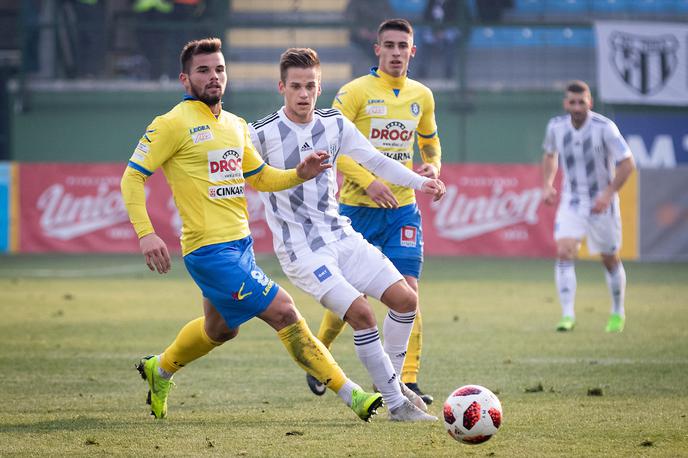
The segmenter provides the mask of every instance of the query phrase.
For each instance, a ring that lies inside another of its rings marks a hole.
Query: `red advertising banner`
[[[120,180],[126,164],[71,164],[49,163],[19,163],[19,178],[20,220],[19,251],[24,252],[115,252],[139,252],[138,239],[129,221],[120,192]],[[147,208],[157,234],[165,241],[172,252],[180,252],[179,236],[181,228],[181,222],[168,186],[160,170],[147,180],[145,188]],[[272,252],[272,238],[263,214],[262,204],[256,192],[247,189],[252,230],[256,241],[256,251]]]
[[[445,164],[442,170],[442,178],[447,185],[447,194],[443,200],[433,203],[426,196],[418,195],[423,218],[425,253],[429,255],[478,255],[501,256],[552,257],[556,254],[552,237],[555,207],[542,206],[540,168],[535,165],[494,165],[472,164],[465,165]],[[125,164],[85,164],[19,163],[20,228],[19,249],[23,252],[139,252],[138,241],[123,204],[119,186]],[[157,233],[174,253],[180,251],[178,239],[181,223],[169,189],[162,172],[158,171],[146,183],[147,208]],[[265,220],[262,202],[255,191],[247,188],[247,200],[256,252],[272,253],[272,236]]]
[[[556,206],[548,206],[541,203],[542,174],[538,165],[512,164],[447,164],[442,167],[441,178],[447,186],[447,194],[440,202],[433,202],[425,195],[417,195],[423,217],[424,249],[427,255],[480,255],[506,257],[510,256],[529,257],[555,257],[556,251],[553,235],[553,228]]]

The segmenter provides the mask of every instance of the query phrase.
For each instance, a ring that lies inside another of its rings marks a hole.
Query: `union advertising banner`
[[[688,105],[688,25],[682,24],[651,22],[631,22],[602,21],[594,23],[597,42],[598,93],[602,101],[614,103],[664,105]]]
[[[25,163],[19,165],[19,251],[27,252],[139,252],[138,238],[129,221],[120,192],[120,180],[126,164],[73,164],[51,163]],[[175,207],[171,193],[162,173],[158,170],[145,184],[147,209],[157,234],[165,241],[172,252],[180,252],[179,236],[181,228],[181,221]],[[256,251],[271,251],[271,237],[260,206],[260,200],[254,191],[248,190],[249,210],[253,216],[252,229],[256,237]]]
[[[433,202],[426,196],[418,194],[419,205],[423,216],[424,248],[427,255],[482,255],[504,257],[512,256],[527,257],[555,257],[556,251],[553,235],[553,228],[556,206],[548,206],[541,203],[542,187],[541,168],[537,165],[511,164],[494,165],[488,164],[445,164],[442,169],[441,177],[447,186],[447,194],[440,202]]]

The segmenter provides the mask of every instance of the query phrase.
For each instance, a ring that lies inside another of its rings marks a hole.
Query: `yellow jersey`
[[[247,203],[244,194],[245,177],[259,173],[265,165],[251,142],[246,121],[224,110],[216,117],[205,103],[188,97],[167,113],[155,118],[139,141],[130,159],[128,166],[146,177],[161,167],[171,190],[182,221],[181,246],[184,255],[202,246],[241,239],[249,235]],[[132,222],[139,237],[154,232],[147,216],[136,219],[132,214]],[[125,179],[123,179],[123,194],[125,191]]]
[[[369,74],[351,81],[342,87],[334,98],[333,107],[339,109],[381,153],[412,168],[413,164],[414,143],[417,136],[421,154],[423,143],[432,143],[436,154],[432,159],[423,157],[424,162],[431,163],[440,169],[440,148],[434,112],[435,105],[432,91],[422,84],[405,76],[393,77],[374,67]],[[406,205],[415,202],[415,194],[413,189],[395,185],[377,177],[345,155],[340,155],[337,164],[344,177],[340,192],[340,202],[347,205],[371,207],[379,207],[365,194],[365,189],[376,179],[380,179],[392,190],[400,205]]]

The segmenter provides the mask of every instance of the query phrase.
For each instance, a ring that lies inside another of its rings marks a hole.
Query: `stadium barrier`
[[[64,252],[69,253],[99,252],[118,253],[138,253],[138,240],[128,220],[119,189],[120,179],[125,165],[121,163],[17,163],[0,167],[0,215],[4,215],[0,235],[4,239],[3,251],[26,253]],[[532,164],[445,164],[441,173],[449,191],[442,201],[436,202],[421,194],[418,201],[424,220],[425,253],[429,255],[460,255],[510,257],[555,257],[555,248],[552,237],[555,208],[541,204],[540,166]],[[625,259],[688,260],[688,203],[684,185],[688,180],[688,168],[670,169],[642,170],[633,176],[621,193],[624,240],[622,255]],[[162,173],[155,173],[146,183],[147,206],[157,232],[174,252],[180,252],[179,238],[181,223]],[[247,187],[246,192],[256,252],[272,253],[272,237],[264,217],[262,202],[255,191]]]

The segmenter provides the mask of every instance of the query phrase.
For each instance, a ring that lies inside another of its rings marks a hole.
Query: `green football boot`
[[[383,405],[383,400],[380,393],[368,393],[360,389],[354,389],[352,392],[352,398],[351,409],[364,421],[369,422],[371,417],[377,413],[377,409]]]
[[[171,387],[175,385],[172,381],[164,378],[159,375],[158,370],[159,365],[158,361],[158,357],[153,355],[142,358],[136,367],[142,378],[147,381],[149,385],[149,389],[147,397],[147,402],[151,407],[151,415],[158,419],[166,418],[167,413],[167,400]]]
[[[568,316],[564,316],[559,322],[556,327],[556,331],[563,332],[565,332],[572,331],[575,326],[575,319],[572,317]]]
[[[605,331],[609,333],[619,333],[623,331],[625,324],[625,317],[619,314],[614,313],[610,315],[610,316],[606,326]]]

